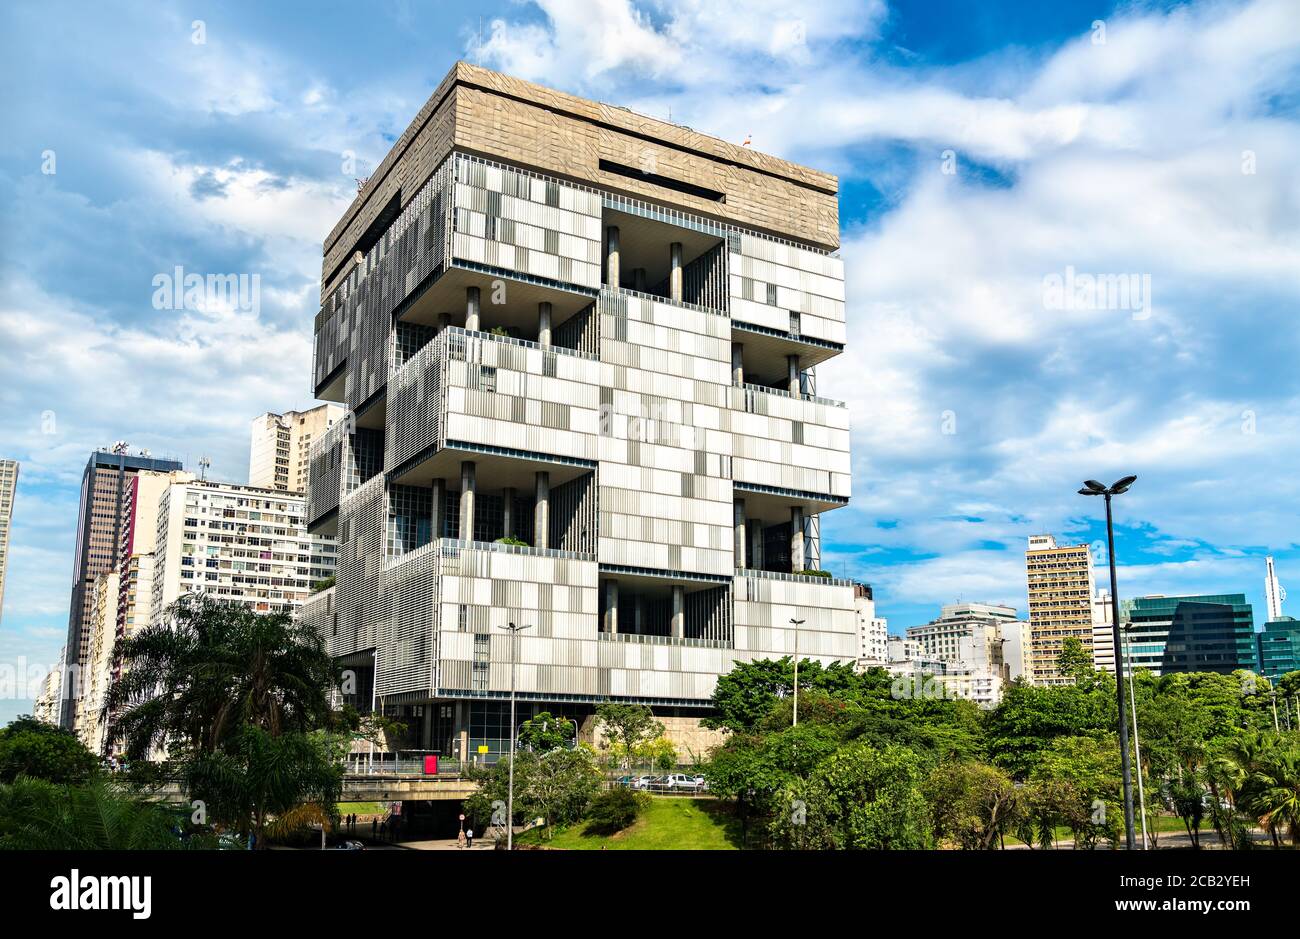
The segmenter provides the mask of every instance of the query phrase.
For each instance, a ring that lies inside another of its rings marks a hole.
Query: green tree
[[[864,850],[928,848],[932,843],[926,802],[920,788],[922,761],[905,747],[889,746],[880,751],[864,743],[850,743],[819,762],[807,780],[797,779],[784,794],[783,808],[769,824],[770,839],[775,846],[796,849],[847,849]]]
[[[654,718],[650,708],[640,705],[609,702],[598,706],[596,714],[600,728],[611,744],[617,744],[628,767],[641,745],[663,735],[664,725]]]
[[[1030,782],[1036,784],[1041,817],[1050,819],[1071,828],[1076,848],[1094,848],[1102,840],[1117,844],[1123,818],[1120,757],[1117,739],[1112,735],[1100,739],[1092,737],[1064,737],[1056,739],[1043,751],[1030,776]],[[1045,832],[1040,832],[1040,843]]]
[[[1102,736],[1116,726],[1113,677],[1102,675],[1091,689],[1075,685],[1040,687],[1017,681],[1006,688],[1002,701],[986,718],[989,752],[994,763],[1008,770],[1018,779],[1026,779],[1036,764],[1041,754],[1057,737]]]
[[[514,797],[515,821],[540,817],[546,825],[548,837],[555,826],[569,825],[579,820],[600,791],[602,777],[592,748],[585,745],[573,749],[561,748],[545,752],[521,751],[515,759]],[[469,768],[470,778],[477,782],[478,790],[465,801],[466,812],[483,831],[494,815],[494,804],[507,804],[509,761],[501,760],[490,766]]]
[[[614,788],[603,792],[593,800],[589,813],[588,829],[594,833],[610,835],[627,828],[636,821],[641,808],[641,801],[636,794],[625,788]]]
[[[520,747],[538,752],[543,752],[567,746],[575,740],[575,723],[563,717],[555,717],[550,712],[542,711],[521,725],[518,736]]]
[[[97,775],[81,785],[58,784],[23,776],[0,784],[0,850],[108,851],[127,850],[167,850],[217,847],[216,837],[209,833],[188,833],[188,808],[182,812],[120,787]]]
[[[1097,673],[1093,666],[1091,651],[1084,646],[1080,638],[1071,636],[1065,638],[1057,658],[1057,666],[1061,673],[1073,677],[1076,685],[1089,689],[1095,683]]]
[[[332,818],[342,785],[342,768],[333,744],[321,734],[292,731],[275,736],[255,724],[245,724],[216,751],[194,755],[183,763],[182,779],[191,798],[203,801],[210,819],[246,834],[254,834],[257,848],[266,848],[266,827],[277,817],[311,804],[321,818]]]
[[[292,731],[303,733],[327,726],[331,718],[328,695],[337,678],[335,666],[316,630],[283,613],[263,614],[201,595],[187,595],[170,607],[170,623],[153,625],[119,644],[122,656],[130,662],[130,668],[109,690],[107,710],[118,715],[111,732],[124,738],[130,759],[145,759],[153,748],[164,746],[211,755],[229,738],[240,735],[246,725],[257,726],[273,736]]]
[[[936,838],[954,841],[963,849],[989,850],[1000,847],[1004,834],[1017,828],[1022,812],[1021,800],[1011,776],[1003,770],[985,764],[966,762],[941,764],[932,769],[925,783],[924,792],[931,809],[932,827]]]
[[[56,783],[85,782],[98,769],[99,759],[70,731],[38,720],[30,715],[22,715],[0,730],[0,783],[10,783],[21,775]]]

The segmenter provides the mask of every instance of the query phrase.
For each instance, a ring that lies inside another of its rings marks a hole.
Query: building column
[[[750,548],[748,560],[751,569],[763,569],[763,526],[760,520],[751,520],[747,522],[750,538]]]
[[[445,526],[446,496],[446,481],[441,478],[434,478],[431,483],[431,538],[435,541],[443,537]]]
[[[610,634],[618,634],[619,583],[614,580],[606,580],[605,585],[604,631]]]
[[[439,334],[451,325],[451,315],[447,312],[438,313],[437,320],[436,330]]]
[[[503,536],[509,538],[515,536],[515,518],[514,505],[517,491],[513,488],[507,488],[503,490]]]
[[[638,267],[633,270],[633,289],[639,292],[646,292],[646,271],[644,267]]]
[[[800,379],[799,356],[795,355],[787,355],[788,373],[788,390],[790,394],[795,397],[800,397]]]
[[[549,471],[540,471],[535,474],[534,546],[543,549],[549,548]]]
[[[682,243],[673,241],[670,246],[669,298],[675,302],[682,302],[683,281],[682,262]]]
[[[476,483],[476,464],[472,461],[462,461],[461,466],[460,520],[460,540],[467,542],[473,542],[474,538]]]
[[[618,289],[620,285],[620,261],[619,230],[618,226],[608,226],[606,234],[607,259],[606,268],[606,277],[607,285],[612,289]]]
[[[679,639],[684,638],[684,587],[680,585],[672,585],[672,609],[671,632],[673,638]]]
[[[476,286],[467,287],[466,325],[465,329],[471,331],[480,331],[480,288]]]
[[[550,348],[552,344],[552,304],[548,302],[539,302],[538,307],[538,344],[543,348]]]
[[[745,500],[735,498],[733,512],[735,568],[742,569],[747,568],[746,558],[747,548]]]
[[[642,595],[638,594],[635,598],[634,615],[633,632],[639,635],[646,633],[646,598]]]
[[[791,511],[791,573],[798,573],[805,569],[803,519],[803,514],[801,506],[792,506]]]
[[[733,384],[738,386],[744,384],[743,349],[743,343],[732,343],[731,348],[731,364]]]

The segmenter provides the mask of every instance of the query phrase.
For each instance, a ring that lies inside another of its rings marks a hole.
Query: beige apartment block
[[[248,485],[258,487],[293,492],[306,492],[310,467],[310,445],[345,415],[344,409],[334,404],[324,404],[305,411],[267,412],[251,421],[250,463]]]
[[[1078,638],[1087,652],[1092,653],[1094,638],[1094,576],[1091,550],[1088,544],[1059,545],[1051,534],[1029,537],[1026,563],[1030,625],[1029,668],[1030,680],[1037,685],[1069,684],[1073,679],[1061,674],[1057,663],[1065,638]]]
[[[3,622],[3,607],[4,591],[9,554],[10,531],[19,471],[19,462],[8,459],[0,459],[0,622]]]
[[[75,730],[84,745],[97,755],[104,752],[107,723],[104,710],[111,679],[111,668],[117,636],[117,613],[119,578],[115,571],[96,576],[91,593],[90,637],[88,655],[80,675],[80,693],[76,699],[76,713]]]

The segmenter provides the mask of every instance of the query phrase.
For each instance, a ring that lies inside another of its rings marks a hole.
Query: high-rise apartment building
[[[1177,672],[1214,672],[1225,674],[1241,669],[1254,671],[1258,668],[1252,607],[1242,594],[1196,596],[1149,596],[1121,601],[1123,652],[1126,669],[1147,668],[1157,676]]]
[[[324,404],[302,412],[291,411],[281,414],[265,413],[252,421],[250,455],[249,486],[306,494],[309,479],[311,444],[344,418],[346,410],[335,404]],[[313,534],[311,541],[311,575],[314,582],[333,575],[337,562],[337,546],[334,537]]]
[[[1094,668],[1115,675],[1114,635],[1113,626],[1114,621],[1112,599],[1109,590],[1099,589],[1094,596],[1092,604],[1093,614],[1093,634],[1092,655]]]
[[[314,392],[350,411],[313,445],[309,513],[312,531],[339,537],[338,586],[308,607],[337,657],[360,674],[356,704],[368,709],[370,680],[383,707],[409,722],[412,746],[460,755],[507,747],[512,671],[525,718],[538,706],[586,721],[602,700],[641,702],[686,723],[704,713],[717,678],[739,661],[794,653],[830,662],[858,656],[852,583],[804,573],[819,566],[819,514],[848,504],[850,476],[848,415],[841,403],[816,396],[816,365],[844,350],[844,266],[838,257],[837,178],[677,126],[458,62],[376,170],[325,242],[321,308],[315,323]]]
[[[167,606],[184,594],[204,593],[219,600],[239,603],[261,613],[292,612],[308,598],[313,584],[311,542],[305,528],[305,497],[275,490],[189,478],[169,484],[158,501],[151,585],[151,623],[165,622]]]
[[[1011,670],[1004,656],[1005,630],[1017,631],[1016,608],[995,604],[959,602],[944,605],[938,618],[928,624],[907,628],[906,635],[908,640],[917,644],[923,658],[943,661],[959,696],[969,698],[986,707],[995,706],[1001,699],[1003,687],[1011,678]]]
[[[868,584],[854,583],[854,607],[858,638],[857,666],[859,670],[883,666],[888,662],[888,624],[885,618],[877,616],[872,588]]]
[[[1060,672],[1058,661],[1065,638],[1078,638],[1090,655],[1093,643],[1093,562],[1090,548],[1088,544],[1058,545],[1053,535],[1038,535],[1029,537],[1026,558],[1028,590],[1028,606],[1031,628],[1029,655],[1030,679],[1036,685],[1069,684],[1074,679]]]
[[[81,684],[75,704],[75,730],[84,745],[93,752],[102,754],[106,741],[107,721],[104,709],[112,672],[117,636],[116,626],[119,591],[119,575],[115,570],[97,575],[91,590],[91,609],[88,621],[89,636],[88,653],[82,669]]]
[[[16,490],[19,471],[19,462],[9,459],[0,459],[0,621],[2,623],[4,590],[9,554],[10,529],[16,496]]]
[[[61,722],[62,708],[61,687],[64,669],[65,650],[60,650],[57,665],[49,670],[42,681],[34,701],[32,714],[39,720],[51,724],[57,724]]]
[[[84,472],[81,488],[68,632],[65,653],[65,673],[61,689],[62,696],[61,721],[64,726],[74,727],[76,711],[75,703],[78,696],[90,638],[89,619],[93,602],[93,585],[97,575],[117,571],[121,565],[119,553],[124,525],[129,521],[131,510],[128,495],[132,478],[142,470],[165,472],[182,469],[176,460],[154,458],[144,451],[132,456],[123,442],[110,449],[92,453]]]
[[[345,410],[336,404],[324,404],[305,411],[290,411],[280,414],[269,412],[262,414],[251,422],[250,462],[248,480],[249,486],[301,493],[306,493],[309,475],[311,443],[344,417]]]

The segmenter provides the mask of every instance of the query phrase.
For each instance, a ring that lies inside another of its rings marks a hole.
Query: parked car
[[[696,777],[684,774],[676,773],[663,777],[663,788],[670,790],[689,791],[699,791],[703,785],[703,780]]]
[[[654,788],[657,782],[658,777],[646,774],[635,778],[630,786],[634,789],[647,790]]]

